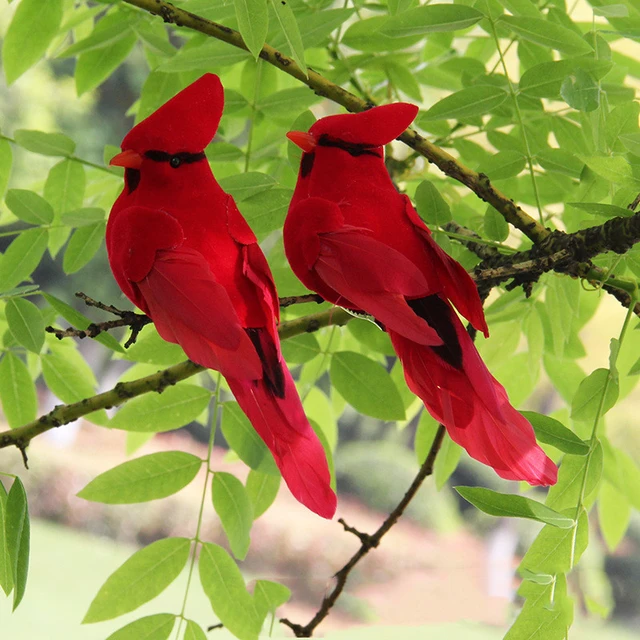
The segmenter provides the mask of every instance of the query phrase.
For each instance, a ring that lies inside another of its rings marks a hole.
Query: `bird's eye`
[[[170,158],[169,162],[171,167],[173,168],[177,168],[182,164],[182,160],[179,156],[175,155]]]

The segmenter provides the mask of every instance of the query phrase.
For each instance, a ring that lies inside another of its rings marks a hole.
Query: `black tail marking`
[[[451,320],[452,309],[437,295],[426,296],[426,297],[407,301],[409,305],[417,315],[424,319],[436,332],[443,341],[443,345],[430,348],[447,363],[457,369],[462,369],[463,354],[454,325]]]
[[[278,353],[275,345],[266,331],[256,328],[245,328],[246,331],[254,346],[262,364],[263,376],[264,381],[270,391],[278,398],[284,399],[285,395],[285,377],[282,363],[278,357]]]

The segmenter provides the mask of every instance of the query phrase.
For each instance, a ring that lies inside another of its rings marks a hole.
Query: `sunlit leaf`
[[[186,564],[191,546],[191,541],[185,538],[165,538],[152,543],[136,552],[107,579],[93,600],[82,623],[93,623],[111,619],[134,610],[158,595],[176,579]]]
[[[340,394],[357,410],[368,415],[384,420],[394,420],[403,419],[405,415],[403,404],[396,387],[386,370],[378,363],[359,353],[344,351],[333,354],[331,361],[331,381]]]
[[[2,49],[3,63],[7,84],[11,84],[42,57],[58,31],[63,15],[63,0],[22,0],[18,6],[4,38]]]
[[[125,462],[99,475],[80,491],[77,495],[86,500],[108,504],[131,504],[164,498],[178,492],[190,483],[195,477],[202,465],[201,459],[189,453],[178,451],[158,452]]]
[[[234,475],[223,472],[216,472],[213,478],[211,491],[212,495],[213,506],[219,517],[234,556],[240,560],[245,559],[250,543],[250,533],[253,521],[253,515],[251,503],[247,492],[243,484]]]
[[[482,511],[491,515],[499,517],[517,517],[535,520],[563,529],[571,528],[575,521],[571,518],[559,513],[539,502],[519,495],[499,493],[482,487],[466,487],[456,486],[456,490],[462,497]]]

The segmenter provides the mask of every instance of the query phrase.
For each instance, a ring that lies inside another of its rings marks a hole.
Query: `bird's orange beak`
[[[110,160],[109,164],[115,166],[119,166],[132,169],[139,169],[143,160],[142,156],[138,153],[132,150],[126,150],[117,154]]]
[[[286,134],[288,139],[304,151],[308,153],[313,152],[317,144],[317,140],[311,133],[298,131],[291,131]]]

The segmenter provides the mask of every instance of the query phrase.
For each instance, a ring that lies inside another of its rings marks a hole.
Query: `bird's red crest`
[[[316,137],[326,134],[347,142],[359,144],[384,145],[398,137],[411,123],[415,118],[419,110],[417,106],[407,103],[393,103],[372,108],[366,111],[354,114],[342,114],[325,117],[318,121],[311,127],[310,132]]]
[[[152,149],[173,153],[184,151],[195,153],[202,152],[215,136],[223,110],[224,102],[224,93],[219,77],[213,74],[207,73],[181,91],[132,129],[123,140],[122,149],[131,149],[140,153]]]

